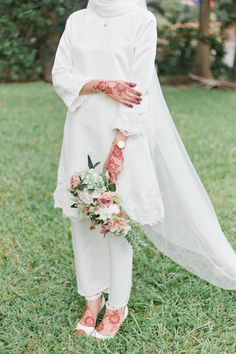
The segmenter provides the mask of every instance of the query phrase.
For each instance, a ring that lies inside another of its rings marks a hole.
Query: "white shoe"
[[[94,326],[88,326],[84,325],[79,322],[78,322],[75,329],[77,331],[81,330],[86,333],[84,334],[87,336],[93,335],[91,334],[94,332],[95,328]],[[105,304],[105,299],[103,293],[102,296],[102,305],[100,311],[101,311]]]
[[[95,329],[93,333],[92,332],[92,337],[96,337],[94,338],[104,340],[114,338],[116,334],[114,335],[109,336],[103,335],[100,333]],[[128,315],[128,306],[126,305],[124,311],[124,315],[120,326],[120,328],[122,324]]]

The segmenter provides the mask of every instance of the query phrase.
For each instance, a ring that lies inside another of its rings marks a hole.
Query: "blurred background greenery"
[[[157,16],[158,28],[157,63],[160,76],[167,77],[175,76],[180,81],[186,78],[189,71],[204,77],[236,80],[235,38],[236,34],[236,0],[154,0],[147,2],[149,9]],[[66,19],[71,12],[87,7],[87,1],[81,0],[44,0],[40,1],[34,0],[26,0],[22,2],[15,0],[1,0],[0,5],[0,81],[20,81],[51,80],[51,70],[56,48],[64,27]]]

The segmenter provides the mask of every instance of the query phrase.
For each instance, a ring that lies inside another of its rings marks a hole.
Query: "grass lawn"
[[[137,248],[134,253],[133,286],[129,304],[130,314],[116,338],[109,342],[97,342],[89,338],[79,338],[74,333],[74,326],[83,310],[83,300],[77,295],[71,243],[68,231],[69,221],[61,217],[61,211],[53,208],[52,193],[55,186],[65,113],[65,108],[50,86],[43,83],[0,85],[1,147],[1,237],[0,244],[2,276],[1,281],[1,342],[0,353],[23,354],[98,354],[102,353],[151,354],[190,354],[194,353],[215,354],[236,354],[236,292],[223,290],[207,283],[186,271],[156,250],[142,234],[139,234],[145,246]],[[236,250],[236,190],[235,186],[236,174],[236,124],[235,120],[236,102],[235,92],[208,91],[198,88],[187,89],[173,88],[165,88],[165,95],[174,117],[175,122],[192,160],[212,200],[224,231],[231,243]]]

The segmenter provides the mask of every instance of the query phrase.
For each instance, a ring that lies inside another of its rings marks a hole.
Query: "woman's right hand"
[[[138,84],[132,82],[116,80],[101,80],[96,82],[97,83],[93,85],[93,88],[97,91],[103,92],[113,99],[131,108],[133,108],[134,103],[135,104],[140,104],[142,100],[141,96],[143,96],[141,92],[134,89],[134,87]]]

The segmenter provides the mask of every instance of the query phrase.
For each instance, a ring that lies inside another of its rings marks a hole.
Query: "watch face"
[[[122,149],[123,148],[125,147],[125,142],[121,140],[120,139],[117,143],[117,146]]]

